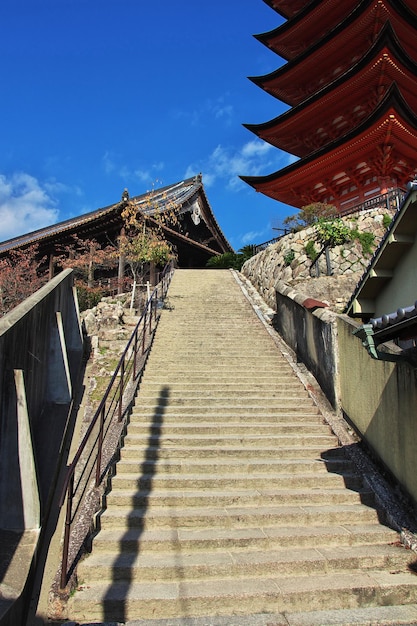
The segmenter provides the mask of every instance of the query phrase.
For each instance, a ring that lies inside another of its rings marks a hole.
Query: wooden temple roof
[[[361,59],[386,25],[390,23],[405,52],[410,58],[417,59],[417,39],[416,34],[417,16],[400,0],[362,0],[352,12],[332,30],[296,57],[273,72],[263,76],[249,78],[257,85],[278,99],[291,106],[295,106],[330,84],[338,77],[342,75]],[[413,0],[412,6],[417,5],[417,0]]]
[[[201,174],[192,178],[134,197],[129,198],[146,216],[150,222],[154,221],[157,214],[172,212],[176,217],[174,224],[167,223],[161,225],[167,239],[177,249],[180,265],[189,266],[200,266],[213,255],[233,250],[219,227],[204,190]],[[56,246],[69,244],[74,235],[87,239],[95,239],[106,244],[117,238],[123,225],[121,214],[126,202],[122,201],[86,214],[81,215],[10,240],[0,243],[0,257],[8,255],[11,251],[24,248],[37,243],[42,254],[51,254]]]
[[[286,19],[293,17],[303,9],[311,0],[264,0],[265,3]]]
[[[365,7],[374,7],[377,15],[377,20],[381,20],[389,4],[395,7],[399,14],[406,20],[417,13],[417,0],[362,0],[358,3],[354,0],[343,0],[343,2],[336,2],[332,0],[314,0],[304,6],[302,10],[293,15],[284,23],[271,31],[255,36],[258,40],[285,59],[290,60],[301,54],[335,28],[351,14],[358,10],[362,12]]]
[[[314,152],[281,170],[266,176],[241,176],[242,179],[257,190],[270,197],[298,208],[314,202],[322,202],[333,203],[340,210],[349,202],[354,199],[360,190],[363,195],[375,193],[376,180],[388,177],[396,182],[395,186],[405,187],[408,181],[414,178],[417,167],[417,117],[410,109],[394,83],[374,111],[355,128],[332,143]]]
[[[310,47],[344,19],[354,9],[357,4],[354,0],[345,0],[339,3],[332,0],[314,0],[303,7],[303,9],[294,15],[283,24],[271,31],[256,35],[255,38],[286,60],[293,59]]]
[[[417,111],[417,64],[413,62],[403,50],[390,25],[386,24],[373,45],[361,60],[335,81],[295,107],[266,123],[255,125],[243,125],[260,138],[279,148],[299,157],[303,157],[340,137],[367,117],[382,99],[393,83],[397,84],[410,109]]]

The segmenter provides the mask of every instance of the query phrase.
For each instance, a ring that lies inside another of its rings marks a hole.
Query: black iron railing
[[[393,211],[398,210],[407,192],[399,187],[386,193],[371,198],[359,204],[354,205],[339,212],[334,217],[343,217],[357,213],[359,213],[378,207]],[[260,244],[257,244],[253,246],[255,254],[267,248],[268,246],[278,242],[283,237],[291,232],[295,232],[290,230],[284,231],[282,235]]]
[[[61,588],[65,588],[71,575],[85,540],[90,532],[91,524],[86,518],[91,519],[99,511],[101,498],[100,487],[107,478],[121,444],[121,436],[132,406],[138,386],[145,364],[159,316],[158,311],[164,300],[173,274],[173,264],[169,263],[165,268],[159,283],[152,293],[112,376],[110,382],[75,455],[67,470],[61,495],[60,506],[66,501],[66,512],[60,582]],[[72,529],[78,523],[77,541],[71,541]]]

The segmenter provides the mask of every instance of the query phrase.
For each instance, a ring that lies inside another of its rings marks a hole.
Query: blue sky
[[[261,0],[212,0],[200,3],[192,0],[2,0],[0,11],[0,43],[2,96],[0,100],[0,117],[3,121],[0,137],[0,241],[117,202],[126,186],[132,196],[179,181],[201,172],[208,198],[223,232],[236,250],[246,244],[264,242],[277,234],[271,229],[294,210],[255,192],[237,176],[267,174],[287,165],[292,157],[259,140],[241,124],[265,122],[286,110],[283,104],[263,92],[246,77],[266,74],[281,65],[283,60],[254,39],[253,34],[269,31],[282,23],[282,18]]]

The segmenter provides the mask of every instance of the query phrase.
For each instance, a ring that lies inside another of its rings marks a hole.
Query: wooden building
[[[93,239],[104,246],[117,241],[124,224],[121,214],[127,202],[133,203],[146,217],[148,224],[156,226],[156,216],[166,213],[169,218],[158,223],[165,237],[174,250],[180,267],[204,267],[209,258],[233,250],[219,227],[206,195],[201,175],[130,198],[127,191],[123,193],[121,201],[90,213],[84,214],[19,237],[0,243],[0,258],[10,254],[12,250],[22,249],[36,243],[39,247],[39,256],[48,258],[50,274],[53,274],[54,258],[63,247],[71,244],[74,235],[82,239]]]
[[[262,176],[242,176],[243,180],[260,192],[284,203],[298,208],[316,202],[334,204],[341,213],[393,189],[404,189],[409,181],[415,178],[417,161],[417,0],[370,0],[335,2],[331,0],[264,0],[267,4],[287,20],[273,31],[255,37],[286,62],[271,74],[250,79],[258,86],[290,107],[286,112],[266,123],[244,125],[260,138],[298,158],[294,163],[276,172]]]

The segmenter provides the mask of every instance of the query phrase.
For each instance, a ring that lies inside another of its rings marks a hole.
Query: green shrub
[[[231,252],[227,252],[223,254],[211,257],[207,262],[206,267],[214,269],[233,269],[240,271],[243,265],[254,253],[254,245],[246,245],[237,252],[239,253]]]
[[[352,232],[352,238],[357,239],[360,243],[362,247],[362,251],[364,255],[368,255],[372,254],[375,241],[375,237],[373,233],[365,231],[361,232],[355,229]]]
[[[351,230],[347,224],[345,224],[341,218],[327,219],[320,218],[316,225],[318,241],[324,245],[332,248],[338,245],[341,245],[351,240]]]
[[[311,241],[308,241],[304,248],[306,254],[309,259],[313,262],[317,259],[318,255],[318,252],[316,251],[314,242],[310,240]]]
[[[392,221],[392,217],[388,214],[384,214],[383,216],[382,223],[385,229],[388,229]]]
[[[289,250],[287,250],[284,255],[284,262],[285,266],[288,266],[294,261],[295,257],[295,252],[291,249]]]

